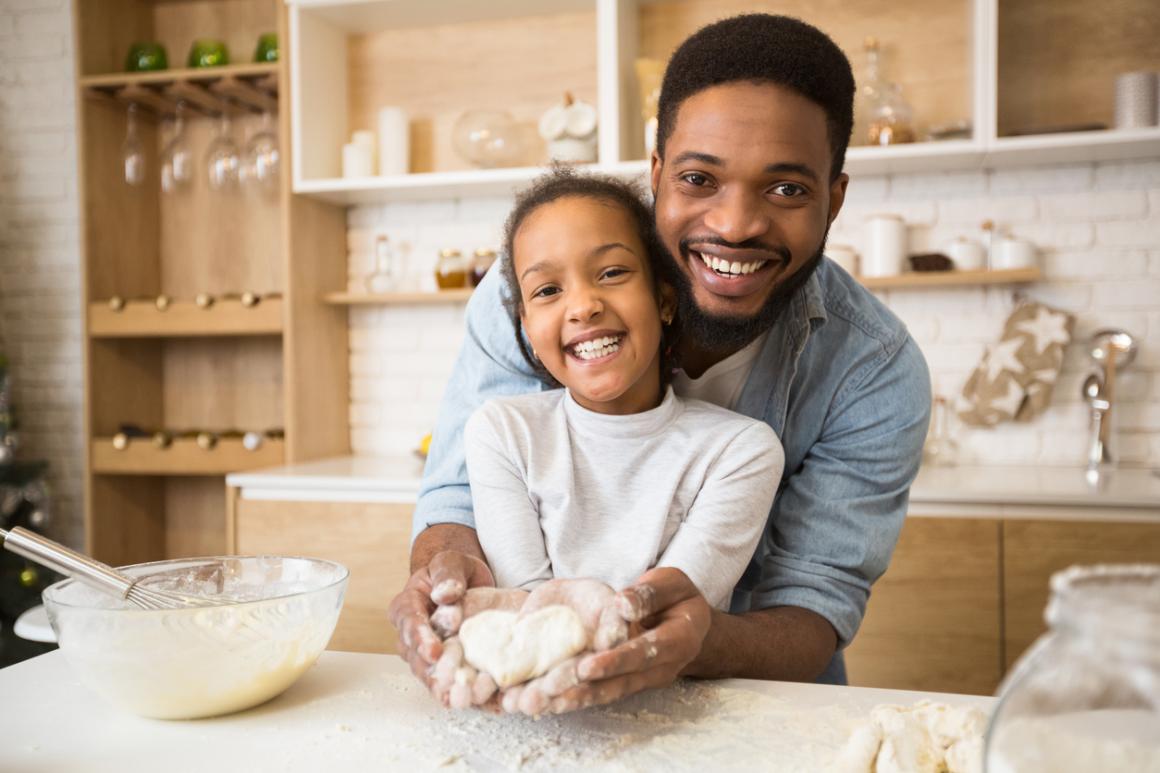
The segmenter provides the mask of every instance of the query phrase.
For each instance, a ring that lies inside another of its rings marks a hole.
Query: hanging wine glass
[[[231,123],[228,109],[223,109],[219,118],[217,135],[208,147],[206,155],[206,166],[209,185],[212,190],[219,191],[236,185],[238,181],[240,161],[238,147],[231,135]]]
[[[188,185],[192,179],[193,167],[192,152],[186,135],[184,119],[185,103],[180,100],[177,105],[173,125],[173,136],[162,152],[161,157],[161,187],[163,192],[172,193]]]
[[[243,155],[242,172],[243,180],[262,186],[274,186],[277,181],[280,156],[276,131],[270,111],[263,111],[261,127],[249,138]]]
[[[144,147],[138,135],[137,120],[138,107],[136,103],[130,103],[128,107],[126,136],[122,146],[122,155],[124,179],[127,184],[133,186],[140,186],[145,179],[146,169],[146,160]]]

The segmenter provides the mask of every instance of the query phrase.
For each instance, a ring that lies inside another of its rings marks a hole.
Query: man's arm
[[[735,615],[717,611],[712,612],[710,628],[698,656],[683,669],[682,675],[704,678],[743,678],[788,681],[812,681],[824,671],[836,651],[838,640],[832,625],[823,617],[807,609],[787,606]]]

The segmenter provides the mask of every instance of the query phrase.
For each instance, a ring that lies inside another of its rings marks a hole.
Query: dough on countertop
[[[883,704],[873,708],[869,720],[856,726],[835,761],[835,769],[845,773],[982,773],[983,738],[987,717],[979,708],[971,706],[955,706],[923,700],[909,707]]]
[[[511,687],[542,675],[559,663],[584,650],[588,645],[588,635],[578,614],[567,605],[551,605],[525,615],[503,610],[487,610],[465,620],[458,631],[466,661],[476,668],[489,674],[501,688]]]

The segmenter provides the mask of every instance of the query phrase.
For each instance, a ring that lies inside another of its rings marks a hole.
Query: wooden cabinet
[[[874,586],[862,628],[846,652],[849,677],[852,685],[980,694],[993,694],[1005,673],[1046,628],[1043,620],[1051,574],[1076,564],[1160,562],[1160,522],[1123,522],[1072,520],[911,517],[906,522],[889,569]]]
[[[1003,564],[1005,665],[1009,668],[1046,628],[1043,615],[1049,596],[1049,581],[1052,574],[1073,565],[1086,565],[1102,563],[1160,563],[1160,523],[1102,523],[1063,521],[1022,521],[1008,520],[1003,523],[1004,560]]]
[[[278,31],[286,53],[285,9],[278,0],[73,0],[77,72],[78,192],[82,229],[83,302],[85,310],[86,549],[113,565],[224,552],[227,542],[224,473],[343,453],[349,449],[346,316],[317,302],[319,294],[345,288],[344,266],[316,258],[345,248],[344,212],[290,194],[290,153],[281,153],[281,178],[274,186],[238,185],[215,191],[208,183],[206,156],[223,110],[233,116],[232,140],[242,149],[269,112],[282,118],[273,124],[284,152],[290,146],[284,63],[250,63],[259,35]],[[163,193],[160,156],[175,134],[172,118],[179,102],[184,104],[184,140],[190,152],[191,180]],[[149,73],[122,73],[131,43],[156,40],[166,48],[171,69]],[[184,69],[187,54],[195,38],[223,39],[235,64],[220,68]],[[122,157],[131,104],[144,160],[144,179],[135,185],[126,182]],[[269,434],[257,451],[240,439],[246,430]],[[220,443],[195,443],[193,429],[221,434]],[[171,431],[178,439],[155,444],[149,434]]]
[[[1001,523],[997,520],[908,517],[889,568],[885,575],[874,585],[862,628],[845,654],[851,685],[976,694],[992,694],[1001,676],[1000,618],[1001,614],[1000,559]]]
[[[387,608],[392,597],[402,588],[409,576],[409,551],[412,504],[308,502],[241,498],[238,489],[230,488],[231,533],[230,552],[244,554],[305,555],[337,561],[347,567],[351,573],[341,616],[329,648],[346,651],[392,653],[396,651],[396,634],[387,617]]]

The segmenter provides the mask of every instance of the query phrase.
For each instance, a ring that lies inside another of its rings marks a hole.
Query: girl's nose
[[[570,321],[579,322],[587,322],[598,316],[603,310],[603,302],[598,292],[590,288],[584,288],[573,291],[568,310]]]

